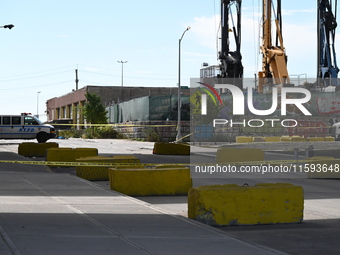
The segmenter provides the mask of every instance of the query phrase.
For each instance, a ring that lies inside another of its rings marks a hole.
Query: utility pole
[[[38,119],[39,117],[39,95],[41,92],[42,91],[38,91],[37,94],[37,114],[36,115]]]
[[[123,69],[124,71],[123,65],[129,61],[117,61],[117,62],[122,64],[122,68],[121,81],[121,87],[123,87],[123,78],[124,74]]]

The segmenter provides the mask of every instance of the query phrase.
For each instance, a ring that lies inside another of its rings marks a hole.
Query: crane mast
[[[335,39],[335,31],[337,26],[336,17],[333,13],[332,1],[326,0],[318,0],[318,15],[317,19],[318,27],[318,71],[318,84],[325,86],[338,86],[338,75],[339,69],[337,65],[336,59],[335,46],[334,47]],[[335,6],[337,6],[337,1],[335,1]]]
[[[259,83],[258,90],[261,94],[266,91],[270,92],[272,86],[278,85],[283,86],[291,86],[287,68],[287,57],[283,43],[282,28],[281,0],[277,0],[277,4],[276,13],[272,1],[273,0],[263,0],[262,32],[262,44],[260,48],[262,53],[262,71],[259,72]],[[272,29],[273,29],[271,20],[273,15],[275,20],[275,43],[273,43]]]
[[[236,1],[224,0],[221,3],[221,50],[219,54],[220,66],[221,73],[220,74],[222,78],[242,78],[243,72],[243,68],[241,60],[242,58],[240,50],[241,48],[241,0]],[[230,32],[233,32],[235,45],[235,51],[230,50],[230,46],[229,35]],[[235,4],[237,23],[235,27],[234,18],[231,9],[231,4]]]
[[[219,65],[215,65],[202,68],[201,71],[200,76],[203,81],[207,83],[213,83],[207,81],[213,79],[215,83],[226,83],[221,79],[227,79],[229,84],[233,84],[243,89],[242,79],[243,77],[243,70],[241,50],[241,0],[221,0],[221,48],[218,54]],[[234,9],[236,12],[236,17],[234,20],[233,11]],[[233,38],[233,44],[232,46],[230,42]],[[233,36],[230,36],[231,32]],[[230,49],[234,46],[234,49]]]

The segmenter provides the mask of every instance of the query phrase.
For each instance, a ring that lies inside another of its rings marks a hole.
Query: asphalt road
[[[273,248],[289,254],[340,254],[340,246],[338,241],[340,234],[340,179],[308,179],[305,173],[273,174],[253,175],[235,174],[231,175],[219,174],[212,175],[194,173],[195,169],[192,169],[194,186],[231,183],[240,185],[246,184],[286,182],[302,186],[304,190],[305,201],[304,208],[304,221],[300,224],[290,224],[220,227],[219,229],[239,239]],[[92,140],[71,139],[67,140],[50,140],[54,142],[58,142],[60,147],[97,147],[100,155],[134,155],[140,158],[142,163],[182,163],[186,164],[193,163],[215,163],[216,148],[192,147],[192,156],[168,156],[152,154],[153,143],[122,140]],[[137,197],[139,199],[175,214],[187,215],[187,196],[165,196],[163,197]],[[266,160],[294,160],[294,154],[285,152],[280,153],[266,152]],[[9,141],[0,140],[0,151],[8,151],[17,152],[17,147],[21,140]],[[72,167],[67,169],[54,169],[55,172],[66,172],[74,174]],[[97,184],[109,189],[108,182],[97,182]],[[328,151],[316,152],[323,155],[329,155]],[[333,156],[339,157],[338,151],[332,151]],[[304,159],[303,155],[299,155],[299,159]]]

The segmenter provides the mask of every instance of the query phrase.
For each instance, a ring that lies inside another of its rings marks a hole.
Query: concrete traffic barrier
[[[183,168],[183,166],[174,164],[173,165],[169,164],[158,164],[160,165],[155,165],[156,170],[157,169],[161,168],[159,169],[164,168]]]
[[[309,137],[306,139],[310,142],[324,142],[325,140],[325,138],[323,137]]]
[[[297,136],[292,136],[291,139],[292,142],[306,142],[307,140],[308,139],[303,137]]]
[[[190,189],[188,196],[188,217],[207,224],[215,226],[246,225],[268,224],[287,223],[299,223],[303,221],[304,198],[302,187],[286,183],[279,183],[273,184],[270,183],[266,184],[258,184],[252,187],[246,186],[239,186],[234,184],[205,186]]]
[[[314,157],[308,158],[310,162],[306,162],[304,165],[304,170],[307,174],[307,178],[318,179],[340,179],[340,160],[333,157],[316,156]]]
[[[155,144],[154,142],[153,154],[170,155],[190,155],[190,145],[183,143],[172,143],[156,142]]]
[[[265,137],[253,137],[252,142],[265,142]]]
[[[76,162],[76,159],[82,157],[94,156],[98,156],[98,149],[96,148],[74,148],[76,149],[70,148],[51,148],[46,150],[46,161],[67,162]]]
[[[236,143],[252,143],[253,141],[253,137],[241,136],[237,136],[236,139]]]
[[[52,142],[46,143],[37,143],[29,142],[25,142],[18,145],[18,154],[27,157],[45,157],[46,155],[46,150],[52,148],[58,148],[60,144]]]
[[[277,137],[273,136],[274,137],[267,137],[263,138],[265,139],[265,142],[280,142],[281,137]]]
[[[280,138],[280,142],[290,142],[291,141],[291,137],[287,136],[283,136]]]
[[[77,176],[87,180],[94,181],[108,181],[109,179],[109,174],[108,170],[112,167],[94,166],[76,166],[76,174]],[[137,157],[131,156],[119,156],[109,157],[99,156],[96,156],[92,157],[87,157],[77,158],[76,160],[77,162],[94,163],[109,163],[113,164],[126,163],[131,163],[136,164],[140,163],[140,161]]]
[[[109,178],[110,188],[112,190],[114,190],[113,183],[114,183],[113,180],[114,177],[113,170],[134,170],[139,169],[137,170],[147,169],[146,167],[140,164],[141,165],[137,165],[131,166],[133,165],[129,165],[123,166],[125,165],[119,165],[108,169],[108,174]]]
[[[216,159],[217,163],[239,162],[254,161],[263,161],[264,159],[264,153],[261,149],[247,148],[234,148],[220,147],[219,149],[218,147]]]
[[[190,176],[190,169],[183,167],[182,168],[142,169],[141,168],[127,169],[118,168],[114,169],[110,169],[110,187],[114,190],[121,193],[132,196],[164,195],[187,195],[189,190],[192,186],[192,180]]]
[[[327,136],[329,137],[325,137],[324,140],[327,142],[334,142],[335,141],[335,137],[333,137]]]

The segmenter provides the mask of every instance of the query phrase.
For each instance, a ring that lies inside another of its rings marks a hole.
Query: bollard
[[[298,148],[294,148],[294,160],[298,160],[298,153],[299,149]]]
[[[314,149],[312,145],[309,146],[309,147],[305,149],[305,156],[308,158],[314,157]]]

